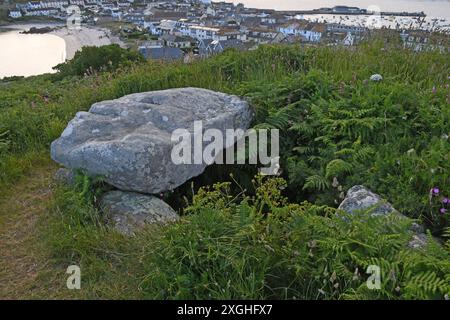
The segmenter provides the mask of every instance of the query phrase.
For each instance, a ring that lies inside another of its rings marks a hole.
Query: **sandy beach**
[[[72,59],[76,52],[84,46],[99,46],[108,45],[114,43],[122,44],[118,38],[111,36],[109,30],[101,28],[91,27],[82,27],[79,30],[75,29],[68,29],[64,26],[65,27],[60,27],[50,33],[65,39],[66,45],[66,59]]]
[[[123,43],[116,37],[111,35],[110,31],[108,29],[91,26],[82,26],[81,29],[68,29],[65,24],[47,23],[43,24],[21,24],[2,26],[3,29],[28,30],[33,27],[37,28],[50,27],[55,29],[49,33],[64,39],[66,46],[66,59],[72,59],[77,51],[86,46],[101,46],[116,43],[123,46]]]

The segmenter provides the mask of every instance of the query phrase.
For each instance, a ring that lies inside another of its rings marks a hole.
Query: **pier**
[[[320,14],[335,15],[370,15],[393,16],[418,17],[426,17],[426,14],[423,12],[391,12],[385,11],[379,12],[369,11],[366,9],[361,9],[357,7],[337,6],[331,8],[322,8],[310,10],[295,10],[275,11],[285,15],[316,15]],[[268,11],[266,10],[257,9],[255,10],[262,11]]]
[[[285,15],[316,15],[320,14],[335,15],[371,15],[392,16],[418,17],[426,17],[426,14],[423,12],[411,12],[413,13],[405,12],[369,12],[365,10],[357,11],[336,11],[338,12],[333,11],[316,9],[314,10],[305,10],[297,11],[299,10],[291,11],[276,11]]]

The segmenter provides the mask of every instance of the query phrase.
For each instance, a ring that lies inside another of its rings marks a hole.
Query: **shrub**
[[[449,213],[430,210],[429,189],[437,185],[447,196],[450,192],[449,167],[450,147],[448,138],[450,114],[444,85],[437,91],[411,91],[411,85],[387,80],[383,83],[369,83],[362,80],[334,83],[329,75],[322,71],[313,69],[304,74],[289,76],[268,86],[262,81],[256,81],[241,88],[241,93],[246,95],[255,106],[259,117],[257,127],[274,127],[280,129],[282,165],[289,187],[291,200],[300,202],[307,199],[318,204],[337,205],[344,199],[344,191],[357,184],[365,185],[391,201],[398,210],[411,217],[421,217],[437,236],[450,225]]]
[[[409,230],[412,221],[390,217],[371,217],[363,212],[358,215],[348,215],[333,208],[309,203],[292,204],[282,195],[287,184],[283,179],[257,177],[254,181],[255,196],[232,192],[231,183],[222,183],[200,189],[180,222],[162,227],[149,227],[133,238],[122,236],[100,223],[104,218],[83,195],[84,184],[75,189],[58,188],[44,235],[48,245],[50,262],[60,265],[78,264],[83,270],[83,293],[87,298],[110,297],[165,299],[443,299],[450,289],[450,241],[444,249],[430,237],[428,246],[421,250],[409,249],[407,245],[412,236]],[[381,289],[371,290],[367,285],[369,265],[380,267]]]
[[[194,198],[194,202],[188,209],[189,215],[180,223],[169,227],[145,254],[144,267],[147,273],[141,285],[144,292],[149,298],[178,299],[399,299],[442,299],[450,290],[448,279],[450,273],[449,253],[431,240],[427,249],[422,251],[407,248],[411,235],[408,231],[411,223],[394,217],[374,218],[365,214],[350,216],[326,206],[318,206],[305,202],[299,205],[290,203],[280,195],[286,184],[282,179],[271,179],[264,181],[260,176],[255,183],[256,193],[254,197],[243,196],[236,197],[232,194],[228,183],[217,184],[212,190],[202,189]],[[366,271],[369,265],[379,266],[381,271],[381,290],[368,289]]]
[[[114,70],[121,65],[139,62],[143,62],[144,58],[139,53],[124,49],[115,43],[111,45],[98,47],[93,46],[91,47],[83,47],[81,51],[77,51],[73,59],[58,65],[53,69],[58,70],[58,77],[63,78],[69,76],[75,76],[90,75],[99,71],[110,71]]]

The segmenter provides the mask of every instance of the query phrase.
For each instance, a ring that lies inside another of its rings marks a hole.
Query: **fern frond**
[[[328,179],[334,177],[336,177],[342,174],[352,173],[353,166],[349,163],[341,159],[336,159],[329,162],[326,167],[326,173],[325,177]]]
[[[303,190],[308,190],[306,189],[313,190],[322,191],[328,189],[330,185],[328,181],[323,177],[319,175],[314,175],[306,178],[306,182],[303,187]]]

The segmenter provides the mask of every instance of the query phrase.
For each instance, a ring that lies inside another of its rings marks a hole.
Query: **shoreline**
[[[415,0],[409,3],[408,0],[390,1],[392,0],[380,0],[376,1],[366,0],[344,0],[340,1],[332,0],[321,0],[317,1],[309,0],[305,0],[301,2],[296,0],[268,0],[264,1],[258,0],[230,0],[233,4],[243,3],[246,8],[252,8],[262,10],[289,11],[307,11],[322,8],[330,8],[341,5],[349,7],[357,7],[360,9],[368,9],[369,7],[374,5],[380,8],[380,11],[387,12],[401,12],[405,11],[416,12],[424,12],[428,18],[433,19],[437,18],[438,19],[444,18],[450,22],[450,15],[448,9],[448,2],[442,1],[441,3],[430,0],[425,1]]]
[[[15,24],[0,26],[0,30],[6,30],[8,29],[13,30],[26,31],[33,27],[38,28],[49,27],[55,29],[50,32],[44,33],[57,36],[63,39],[66,45],[66,60],[70,60],[74,57],[75,53],[85,46],[102,46],[112,44],[118,44],[122,47],[124,47],[123,42],[117,37],[112,35],[109,29],[92,26],[83,26],[78,30],[68,30],[65,24],[56,22],[54,23],[33,23]]]

